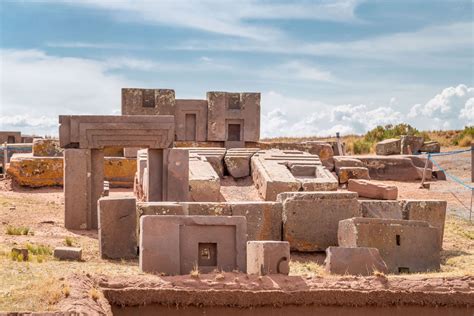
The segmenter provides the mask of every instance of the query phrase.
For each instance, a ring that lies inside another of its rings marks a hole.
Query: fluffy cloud
[[[111,67],[110,62],[87,59],[51,56],[37,50],[0,50],[0,58],[2,65],[0,87],[1,118],[0,123],[0,129],[4,130],[13,129],[21,130],[26,133],[37,133],[53,135],[57,135],[57,115],[62,114],[113,114],[114,110],[120,109],[120,89],[134,83],[116,74],[111,74],[108,70],[118,67],[120,63],[114,62]],[[138,66],[132,62],[131,65]]]
[[[414,105],[406,117],[416,120],[431,120],[434,128],[439,128],[443,129],[450,128],[461,128],[465,125],[470,125],[474,124],[474,87],[468,87],[463,84],[461,84],[455,87],[450,87],[446,88],[423,105],[419,104]]]

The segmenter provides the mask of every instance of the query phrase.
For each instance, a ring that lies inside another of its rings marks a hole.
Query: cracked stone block
[[[102,258],[115,259],[129,259],[137,257],[136,212],[136,198],[101,197],[98,202],[99,214],[99,228],[98,232],[99,240],[99,250]]]
[[[392,138],[393,139],[386,139],[377,143],[376,146],[376,154],[379,155],[399,155],[401,152],[401,140]]]
[[[349,179],[348,184],[348,190],[354,192],[358,193],[359,196],[369,198],[383,200],[396,200],[398,195],[398,189],[396,186],[392,186],[379,183],[371,182],[372,181],[363,180]]]
[[[289,275],[290,248],[289,243],[285,241],[247,241],[247,273],[250,274],[267,275],[276,274],[280,274]]]

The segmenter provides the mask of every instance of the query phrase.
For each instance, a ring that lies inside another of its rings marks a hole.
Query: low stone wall
[[[7,174],[18,184],[22,186],[33,187],[63,186],[63,157],[35,157],[31,154],[14,154],[7,169]],[[104,167],[105,181],[109,181],[111,187],[115,187],[132,188],[136,169],[136,159],[131,159],[119,157],[105,157],[104,162]]]

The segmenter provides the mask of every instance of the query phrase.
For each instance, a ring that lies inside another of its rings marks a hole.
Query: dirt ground
[[[113,279],[117,277],[145,277],[139,272],[137,260],[125,261],[112,261],[99,259],[99,254],[97,233],[92,231],[72,231],[64,228],[64,200],[61,188],[35,189],[13,188],[9,180],[0,180],[0,311],[47,311],[61,308],[62,301],[69,296],[71,286],[68,275],[103,275]],[[468,221],[472,193],[453,181],[433,181],[429,190],[419,188],[419,182],[385,182],[399,186],[399,198],[430,199],[442,199],[448,201],[448,213],[445,230],[444,248],[441,254],[442,258],[441,268],[439,272],[420,275],[422,277],[451,277],[474,276],[474,225]],[[290,268],[290,275],[311,278],[333,278],[326,275],[321,265],[324,258],[324,254],[301,254],[293,253]],[[222,186],[222,195],[229,201],[244,197],[245,200],[260,200],[249,179],[237,182],[231,179],[225,179]],[[470,155],[438,157],[436,161],[444,168],[454,175],[466,181],[470,179]],[[56,261],[49,252],[57,246],[63,246],[69,243],[83,248],[83,262]],[[28,262],[18,262],[11,258],[11,248],[17,246],[27,246],[40,253],[31,256]],[[6,233],[13,228],[23,228],[28,230],[27,235],[12,235]],[[404,276],[406,279],[419,278],[420,274]],[[127,194],[122,190],[112,190],[112,194]],[[97,295],[92,289],[88,294],[93,298]],[[399,276],[389,276],[388,280],[396,280]]]

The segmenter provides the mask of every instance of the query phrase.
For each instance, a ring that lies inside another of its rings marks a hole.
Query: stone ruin
[[[64,186],[65,202],[65,226],[70,229],[98,229],[101,257],[114,260],[138,258],[142,272],[173,274],[186,274],[198,269],[202,272],[238,270],[253,274],[289,273],[290,250],[298,252],[326,252],[326,270],[331,273],[371,275],[374,271],[398,273],[438,270],[442,245],[446,207],[446,201],[399,200],[396,186],[383,185],[370,180],[414,181],[423,177],[426,160],[414,155],[352,157],[343,155],[344,147],[339,144],[319,142],[289,143],[268,143],[260,141],[260,93],[208,92],[205,100],[176,100],[174,90],[158,89],[122,89],[122,116],[60,116],[60,141],[35,141],[31,155],[14,154],[9,167],[17,179],[39,179],[45,183],[51,179]],[[235,181],[249,181],[259,198],[254,200],[227,201],[222,195],[223,180],[230,177]],[[26,161],[41,170],[46,165],[57,164],[57,174],[37,178],[25,172]],[[109,190],[118,183],[133,189],[133,195],[121,196]],[[432,173],[432,164],[428,162],[425,176]],[[398,143],[392,152],[402,153],[402,141],[399,150]]]

